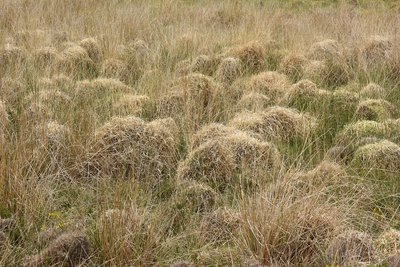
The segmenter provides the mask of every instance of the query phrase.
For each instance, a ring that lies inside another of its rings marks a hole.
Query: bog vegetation
[[[395,1],[238,1],[232,0],[208,1],[49,0],[2,0],[0,6],[0,266],[336,266],[400,266],[400,77],[399,6]]]

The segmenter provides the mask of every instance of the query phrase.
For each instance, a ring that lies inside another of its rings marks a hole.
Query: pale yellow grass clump
[[[127,81],[130,74],[129,69],[127,63],[121,60],[117,59],[109,58],[111,59],[107,59],[102,63],[101,70],[101,74],[105,77],[118,79],[122,81]]]
[[[33,62],[35,67],[41,69],[50,68],[48,67],[53,68],[58,61],[60,60],[60,56],[57,51],[54,47],[44,47],[42,48],[36,49],[33,53]]]
[[[81,264],[87,260],[89,256],[90,250],[90,246],[86,236],[80,233],[74,232],[63,234],[56,239],[52,242],[44,249],[37,254],[29,258],[25,259],[23,266],[26,267],[44,266],[49,264],[51,265],[74,266]]]
[[[246,71],[251,72],[251,73],[260,71],[263,68],[265,60],[264,58],[265,56],[265,51],[264,47],[258,42],[254,41],[243,45],[232,48],[229,52],[232,56],[239,58],[241,60]]]
[[[290,87],[288,91],[284,97],[283,102],[287,104],[288,106],[296,108],[300,110],[306,110],[310,108],[315,108],[313,109],[319,110],[325,105],[327,104],[330,96],[330,92],[326,90],[319,89],[316,84],[308,80],[301,80],[295,84]]]
[[[204,216],[200,224],[200,230],[202,242],[206,244],[210,243],[215,245],[216,244],[226,244],[232,241],[233,237],[237,234],[240,224],[240,218],[239,213],[231,210],[225,209],[218,209]]]
[[[198,147],[202,144],[205,143],[210,140],[219,138],[227,135],[236,131],[236,129],[235,128],[226,126],[222,124],[216,123],[212,123],[203,127],[194,134],[191,136],[190,149],[191,150],[193,150]]]
[[[386,62],[391,58],[393,51],[393,45],[392,41],[388,38],[380,36],[372,36],[361,46],[360,50],[360,54],[359,56],[361,64],[365,67],[372,67],[377,64],[382,64]]]
[[[271,103],[271,99],[267,96],[261,93],[253,92],[249,92],[251,93],[244,94],[240,100],[237,104],[239,110],[246,110],[255,112],[257,111],[261,111],[267,108]]]
[[[69,75],[80,76],[84,76],[92,75],[95,71],[95,64],[89,56],[88,52],[82,47],[78,45],[72,44],[66,47],[60,54],[60,59],[57,64],[57,68],[60,72]]]
[[[5,104],[0,99],[0,141],[3,142],[6,136],[7,130],[7,126],[9,122],[9,116],[7,112]]]
[[[98,78],[93,80],[85,80],[77,82],[76,87],[76,93],[78,98],[82,97],[88,100],[91,98],[107,95],[115,93],[129,93],[134,90],[129,86],[119,80],[115,79],[105,78]]]
[[[178,180],[193,180],[207,184],[216,189],[222,191],[228,186],[233,178],[234,172],[236,168],[234,153],[221,141],[217,139],[208,141],[198,147],[191,152],[184,161],[180,163],[177,173]]]
[[[49,90],[63,90],[67,91],[71,89],[74,85],[75,83],[69,76],[61,75],[54,75],[53,77],[49,78],[40,78],[38,81],[38,86],[40,89]]]
[[[263,112],[250,113],[250,112],[239,113],[230,121],[228,125],[247,132],[258,135],[267,140],[275,139],[288,140],[295,138],[305,138],[311,134],[316,125],[316,119],[305,113],[301,113],[297,110],[276,106],[267,109]]]
[[[300,54],[291,54],[289,55],[284,57],[281,62],[279,66],[279,71],[286,75],[290,78],[295,81],[299,80],[304,74],[304,71],[305,67],[308,63],[308,59],[304,56]]]
[[[114,112],[120,115],[132,115],[139,116],[144,113],[147,108],[150,104],[150,100],[149,96],[144,95],[124,94],[120,96],[120,97],[113,105]]]
[[[393,118],[396,112],[396,108],[393,104],[388,101],[381,99],[366,99],[368,100],[361,101],[358,106],[356,110],[354,115],[356,119],[361,120],[369,120],[382,122],[383,121]]]
[[[326,255],[328,260],[331,264],[338,264],[348,266],[352,266],[362,264],[370,264],[375,261],[377,256],[373,241],[370,235],[366,233],[354,230],[350,230],[338,235],[330,242],[329,246],[326,251]]]
[[[178,79],[175,83],[174,89],[169,93],[159,99],[157,107],[158,113],[163,116],[172,116],[176,118],[184,116],[187,126],[191,129],[197,129],[202,123],[217,121],[221,115],[223,104],[221,96],[222,90],[222,85],[218,83],[212,78],[203,74],[193,73]]]
[[[177,153],[176,155],[178,133],[176,123],[171,119],[166,119],[158,120],[147,123],[136,117],[131,116],[127,117],[115,117],[97,130],[82,170],[83,174],[88,177],[99,176],[110,176],[115,179],[122,178],[128,179],[133,178],[147,182],[152,185],[156,185],[173,174],[177,164]]]
[[[89,57],[94,63],[98,63],[101,62],[103,56],[103,52],[101,47],[98,41],[94,38],[84,38],[86,39],[82,39],[79,43],[79,45],[85,49]]]
[[[400,251],[400,231],[397,230],[392,228],[392,229],[387,230],[382,232],[375,241],[375,246],[380,255],[384,257],[388,257],[399,253]]]
[[[227,58],[222,59],[220,63],[217,68],[215,76],[217,81],[227,85],[231,84],[231,83],[242,75],[242,64],[240,60],[236,58],[231,57],[227,57]]]
[[[25,87],[23,83],[15,79],[13,79],[9,77],[5,77],[1,79],[0,88],[0,98],[9,105],[12,106],[16,105],[24,93],[25,89]]]
[[[374,83],[369,83],[369,84],[362,88],[360,92],[360,96],[363,98],[376,99],[383,99],[387,96],[388,92],[382,87],[381,86]]]
[[[310,48],[307,54],[307,57],[314,60],[329,60],[341,58],[343,55],[343,50],[338,42],[338,41],[330,39],[329,39],[314,43]]]
[[[215,71],[219,63],[217,58],[212,57],[205,55],[201,55],[199,56],[194,58],[191,63],[190,67],[190,71],[196,73],[200,73],[202,74],[212,76]]]
[[[352,162],[353,165],[358,168],[362,168],[365,170],[369,170],[369,169],[385,171],[396,173],[400,173],[400,147],[396,144],[386,140],[384,140],[379,142],[371,144],[367,144],[358,148],[355,152],[354,158]]]
[[[257,92],[262,93],[271,98],[272,101],[277,102],[280,97],[282,97],[289,86],[289,83],[286,76],[282,74],[275,72],[267,71],[269,72],[263,72],[258,74],[251,77],[249,82],[247,86],[249,91]]]

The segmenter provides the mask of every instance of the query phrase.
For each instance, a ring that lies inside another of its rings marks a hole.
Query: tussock
[[[354,115],[356,119],[361,120],[366,120],[377,121],[381,122],[394,117],[396,109],[391,103],[385,100],[381,99],[368,99],[359,103]]]
[[[242,64],[240,60],[236,58],[231,57],[227,57],[227,58],[222,59],[220,63],[217,68],[215,76],[217,81],[227,85],[232,84],[232,82],[238,78],[242,75]]]
[[[33,52],[33,62],[35,66],[36,67],[40,69],[44,69],[47,67],[53,67],[60,59],[60,57],[56,49],[52,47],[44,47],[38,49]]]
[[[202,74],[190,74],[177,80],[173,91],[161,98],[158,104],[158,112],[164,116],[171,116],[175,117],[180,114],[174,114],[168,113],[168,110],[175,111],[181,110],[187,121],[186,122],[190,129],[196,129],[203,123],[215,121],[221,116],[223,101],[221,96],[222,86],[211,78]]]
[[[73,232],[74,233],[67,233],[63,234],[49,244],[49,246],[44,249],[34,256],[27,258],[24,262],[23,266],[26,267],[45,266],[49,264],[51,265],[72,266],[76,266],[83,263],[84,261],[88,259],[90,251],[90,246],[86,236],[82,234]]]
[[[87,52],[83,47],[76,45],[70,45],[62,51],[60,55],[60,59],[57,64],[57,69],[62,73],[68,74],[76,76],[81,76],[81,75],[85,76],[92,75],[96,72],[96,68],[94,63],[89,56]]]
[[[27,59],[27,55],[26,51],[21,48],[18,47],[10,44],[6,44],[5,47],[0,49],[0,61],[1,63],[0,70],[3,71],[19,66],[22,63]]]
[[[366,233],[353,230],[350,230],[338,235],[331,241],[328,248],[327,247],[326,255],[329,262],[347,266],[357,265],[362,263],[367,264],[371,264],[376,258],[376,252],[374,247],[372,238]]]
[[[5,104],[0,99],[0,141],[3,142],[6,136],[8,123],[9,123],[9,117],[6,108]]]
[[[190,152],[185,161],[181,162],[177,172],[177,176],[179,180],[192,180],[207,184],[220,191],[223,191],[233,178],[234,172],[236,167],[234,153],[219,140],[210,140]]]
[[[78,98],[82,97],[89,100],[91,98],[108,95],[115,93],[128,93],[133,91],[133,89],[122,82],[116,79],[100,78],[92,80],[84,80],[76,83],[76,93]]]
[[[379,252],[380,256],[386,257],[390,257],[391,256],[399,253],[400,249],[400,231],[399,231],[395,229],[388,229],[390,230],[383,231],[374,242],[376,249]]]
[[[387,95],[388,94],[384,88],[374,83],[369,83],[369,84],[362,88],[360,92],[360,96],[363,98],[370,99],[384,99]]]
[[[255,112],[264,110],[265,109],[270,105],[271,101],[271,99],[265,95],[260,93],[255,92],[251,92],[242,96],[240,100],[237,104],[239,110],[246,110]]]
[[[279,266],[286,265],[311,266],[324,264],[322,252],[330,239],[342,230],[345,216],[340,208],[336,207],[329,203],[323,202],[313,192],[313,196],[309,195],[303,195],[298,198],[293,197],[293,184],[285,184],[281,186],[274,185],[261,197],[252,201],[244,207],[241,218],[243,222],[241,229],[244,245],[251,248],[252,255],[263,264],[267,266]]]
[[[62,75],[56,75],[51,78],[40,78],[38,82],[38,86],[40,89],[47,90],[57,90],[68,91],[74,86],[74,82],[70,77],[60,74]]]
[[[5,77],[1,79],[0,88],[0,97],[7,105],[11,105],[12,106],[16,105],[21,98],[24,93],[25,89],[25,87],[23,83],[9,77]]]
[[[380,36],[372,36],[361,46],[360,51],[360,56],[359,54],[361,64],[365,67],[372,67],[377,64],[381,64],[388,61],[392,55],[393,51],[393,44],[390,39]]]
[[[151,185],[156,185],[163,179],[170,176],[176,168],[177,160],[176,148],[177,146],[177,127],[175,123],[172,119],[168,119],[158,120],[147,123],[136,117],[131,116],[127,117],[116,117],[112,119],[97,130],[86,162],[85,161],[83,172],[90,177],[103,176],[111,176],[116,179],[121,178],[127,179],[132,178],[138,179],[142,181],[146,181]]]
[[[190,71],[194,73],[200,73],[202,74],[211,76],[215,72],[217,65],[218,67],[218,62],[217,58],[215,58],[205,55],[200,55],[192,60],[192,62],[190,66]]]
[[[381,141],[376,143],[370,144],[365,145],[360,147],[355,151],[354,158],[352,162],[353,166],[367,170],[373,169],[374,170],[379,170],[391,172],[398,173],[400,172],[400,148],[398,145],[386,140]]]
[[[145,95],[123,94],[113,105],[114,112],[119,115],[127,116],[128,115],[132,115],[139,116],[143,114],[148,108],[150,104],[150,99],[149,97]]]
[[[296,54],[290,54],[292,55],[285,56],[282,60],[279,66],[279,71],[288,76],[291,80],[296,81],[298,81],[304,74],[304,69],[308,62],[307,58],[305,56]]]
[[[128,66],[124,61],[118,59],[114,59],[112,58],[110,59],[106,59],[102,64],[101,70],[101,74],[105,77],[118,79],[123,81],[127,81],[129,77],[130,72]]]
[[[331,95],[331,105],[333,109],[333,111],[344,114],[348,113],[349,114],[354,114],[355,111],[360,100],[358,94],[342,89],[334,91]]]
[[[390,138],[392,130],[390,125],[386,122],[382,123],[374,121],[357,121],[359,122],[352,123],[345,126],[343,130],[339,132],[335,138],[337,143],[345,145],[345,146],[350,144],[357,140],[367,137],[386,138]]]
[[[212,123],[203,127],[199,130],[193,135],[192,134],[190,145],[190,150],[193,150],[198,147],[202,144],[214,139],[217,139],[224,136],[236,131],[236,129],[231,127],[226,126],[222,124],[216,123]]]
[[[232,48],[229,54],[240,59],[243,64],[245,70],[252,73],[260,71],[264,65],[265,59],[264,60],[265,55],[265,51],[263,47],[260,43],[256,42],[250,42],[246,44]]]
[[[98,63],[102,60],[103,54],[102,50],[98,42],[95,38],[85,38],[79,42],[79,46],[83,47],[86,51],[89,57],[94,63]]]
[[[288,106],[293,107],[299,110],[304,110],[313,109],[316,111],[320,110],[323,106],[327,104],[330,96],[330,92],[328,91],[319,89],[316,84],[308,80],[302,80],[291,86],[289,90],[286,94],[283,100]]]
[[[248,84],[248,90],[251,91],[261,93],[271,98],[272,101],[276,102],[279,98],[283,96],[287,88],[289,87],[289,83],[286,76],[282,74],[275,72],[267,71],[269,72],[263,72],[259,74],[252,76]]]
[[[238,213],[231,210],[225,209],[219,209],[205,215],[201,221],[200,226],[200,237],[205,245],[209,243],[214,244],[226,244],[232,241],[232,240],[238,232],[240,225],[240,217]]]
[[[173,263],[169,266],[172,267],[194,267],[194,266],[191,262],[185,261],[181,261]]]
[[[184,209],[190,213],[194,213],[211,212],[217,204],[219,195],[209,186],[193,181],[189,182],[184,182],[178,186],[177,192],[173,198],[174,208],[179,209]]]
[[[288,140],[296,138],[305,138],[312,132],[316,125],[316,119],[304,113],[301,113],[296,110],[277,106],[269,108],[263,112],[254,113],[244,112],[237,115],[229,122],[228,126],[229,126],[254,134],[258,135],[267,140],[275,139]]]
[[[343,50],[340,45],[336,40],[327,39],[313,44],[312,45],[307,53],[307,57],[314,60],[323,60],[321,61],[328,60],[337,59],[343,57]]]
[[[185,60],[179,61],[175,66],[175,73],[179,76],[184,76],[189,74],[190,73],[191,61],[192,60],[186,59]]]

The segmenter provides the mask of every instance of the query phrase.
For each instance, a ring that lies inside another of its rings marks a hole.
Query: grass
[[[385,265],[399,256],[400,198],[400,122],[399,117],[400,93],[397,1],[318,1],[300,0],[282,1],[190,0],[168,1],[118,0],[104,1],[18,0],[0,2],[0,178],[0,266],[250,266],[273,265],[282,266]]]

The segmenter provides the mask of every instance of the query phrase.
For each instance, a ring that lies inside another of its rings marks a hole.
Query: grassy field
[[[312,266],[400,266],[400,45],[398,33],[400,27],[399,4],[395,1],[272,1],[109,0],[2,0],[0,4],[0,266]]]

